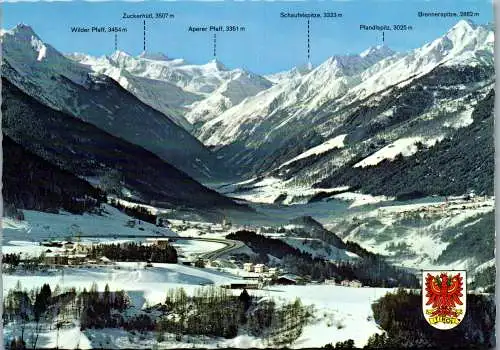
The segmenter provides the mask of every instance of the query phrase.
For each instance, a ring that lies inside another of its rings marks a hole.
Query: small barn
[[[341,286],[352,287],[353,287],[357,288],[362,287],[362,283],[358,280],[354,280],[350,281],[348,280],[345,280],[341,281]]]
[[[350,283],[350,287],[353,287],[358,288],[362,287],[362,283],[358,280],[352,280]]]
[[[155,239],[153,243],[153,244],[157,246],[161,249],[166,249],[169,245],[170,240],[168,238],[166,239]]]
[[[56,253],[46,253],[44,258],[47,265],[68,265],[68,256],[64,254]]]
[[[346,279],[344,280],[342,280],[340,284],[341,284],[341,286],[349,287],[350,285],[350,281]]]
[[[275,280],[275,284],[282,285],[294,285],[298,284],[298,281],[296,277],[289,275],[284,275],[279,277]]]
[[[228,289],[259,289],[259,285],[258,283],[242,282],[240,283],[231,283],[227,285],[223,285],[222,287]]]
[[[114,263],[111,260],[105,256],[103,256],[99,258],[99,263],[106,265],[110,265]]]
[[[69,250],[73,250],[75,246],[75,244],[73,242],[69,241],[64,243],[63,244],[64,249]]]
[[[80,265],[84,263],[87,256],[86,254],[71,254],[73,255],[68,255],[68,264],[71,265]]]

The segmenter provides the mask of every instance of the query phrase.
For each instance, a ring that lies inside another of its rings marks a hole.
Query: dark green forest
[[[145,261],[161,263],[177,263],[177,252],[175,248],[168,244],[160,246],[154,245],[146,245],[129,242],[130,243],[112,244],[105,244],[93,245],[90,249],[88,255],[92,258],[98,258],[104,256],[113,261],[130,261],[145,262]]]
[[[495,306],[494,295],[467,294],[467,310],[461,323],[453,329],[444,331],[430,326],[424,318],[422,310],[422,301],[420,291],[408,291],[400,288],[396,293],[389,293],[372,304],[373,315],[376,322],[384,332],[372,335],[363,349],[480,349],[493,349],[496,343],[495,328]],[[354,341],[350,340],[325,345],[324,349],[355,349]]]
[[[450,330],[444,331],[431,327],[424,318],[422,310],[422,301],[420,291],[415,292],[400,290],[394,294],[387,294],[372,305],[375,320],[387,333],[387,337],[373,336],[368,343],[368,348],[415,348],[464,349],[490,349],[495,346],[495,304],[493,295],[467,294],[467,309],[463,321],[456,327]]]
[[[25,149],[14,141],[8,136],[4,134],[2,143],[3,149],[3,182],[2,193],[5,206],[11,205],[19,209],[23,209],[43,211],[55,211],[62,209],[72,213],[80,213],[93,210],[105,201],[104,193],[95,188],[86,181],[72,174],[53,165],[42,158]]]

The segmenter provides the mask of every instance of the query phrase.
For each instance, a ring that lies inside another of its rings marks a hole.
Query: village
[[[447,197],[443,202],[435,203],[425,203],[413,206],[408,206],[407,208],[395,206],[386,209],[384,208],[379,208],[377,212],[379,218],[387,217],[388,213],[400,218],[409,219],[419,218],[430,219],[448,217],[453,217],[465,209],[474,209],[485,208],[486,210],[494,206],[494,200],[487,196],[478,196],[473,193],[471,193],[464,196],[458,197]]]
[[[242,261],[237,254],[223,256],[211,259],[206,258],[206,254],[195,254],[186,256],[180,253],[177,263],[184,266],[195,269],[210,269],[225,273],[234,277],[234,281],[230,283],[221,285],[221,287],[229,289],[263,289],[271,285],[291,285],[324,284],[358,288],[363,286],[359,280],[349,280],[345,279],[338,282],[334,279],[327,279],[322,282],[311,280],[310,276],[298,276],[290,273],[280,266],[271,266],[261,263],[255,263]],[[82,242],[78,236],[74,241],[61,241],[57,240],[43,241],[39,243],[43,251],[36,260],[37,269],[61,270],[65,268],[103,268],[120,269],[119,261],[115,261],[104,255],[98,256],[91,256],[90,251],[100,243]],[[176,242],[176,238],[145,238],[141,245],[150,246],[163,250]],[[19,253],[19,259],[18,263],[22,266],[33,262],[33,258],[26,253]],[[147,269],[156,266],[149,260],[138,262],[141,268]],[[5,262],[9,263],[8,256]]]

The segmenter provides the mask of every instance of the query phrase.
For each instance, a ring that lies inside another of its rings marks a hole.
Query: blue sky
[[[184,58],[190,62],[200,64],[212,59],[212,33],[188,33],[188,26],[217,25],[236,25],[246,27],[245,32],[218,34],[217,47],[217,58],[230,68],[240,67],[262,74],[280,71],[307,63],[307,19],[280,19],[280,11],[298,11],[315,12],[334,11],[343,13],[343,18],[331,19],[311,19],[311,62],[316,66],[332,55],[358,53],[370,46],[382,44],[381,32],[359,30],[359,24],[404,24],[413,26],[414,30],[407,32],[385,32],[385,44],[397,51],[405,51],[419,46],[445,33],[460,18],[418,18],[417,11],[472,11],[481,14],[471,19],[477,23],[483,24],[494,21],[491,0],[392,1],[388,0],[368,1],[354,0],[350,1],[317,1],[271,2],[255,1],[233,2],[182,2],[158,1],[136,2],[29,2],[3,3],[3,28],[9,29],[19,23],[29,24],[43,40],[63,52],[83,52],[95,55],[110,54],[114,49],[114,34],[71,33],[70,27],[80,25],[93,26],[127,26],[128,32],[118,34],[118,48],[135,56],[143,51],[143,35],[142,20],[122,19],[122,13],[167,12],[175,14],[175,18],[170,20],[147,20],[147,51],[162,52],[173,58]]]

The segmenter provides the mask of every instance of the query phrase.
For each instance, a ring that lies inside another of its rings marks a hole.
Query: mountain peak
[[[165,61],[169,60],[168,56],[166,54],[159,52],[153,52],[143,51],[138,57],[140,58],[152,60],[161,61]]]
[[[386,45],[384,44],[385,45],[380,45],[372,46],[360,53],[359,56],[363,58],[371,56],[388,56],[394,54],[395,52]]]
[[[39,39],[39,38],[33,30],[31,26],[22,23],[18,23],[11,31],[6,31],[9,33],[20,39],[27,40],[31,40],[32,37]]]
[[[110,57],[111,58],[115,60],[119,58],[126,58],[131,57],[131,55],[123,51],[117,50],[113,52]]]
[[[215,58],[211,60],[204,66],[211,68],[218,71],[227,71],[227,69],[222,62]]]
[[[477,26],[472,20],[468,19],[462,19],[456,23],[450,30],[449,32],[454,31],[460,30],[461,31],[468,31],[473,30],[477,28]]]
[[[476,24],[470,20],[460,20],[443,36],[435,41],[437,43],[445,43],[443,47],[449,48],[453,47],[455,51],[473,51],[477,49],[481,49],[485,42],[492,39],[493,32],[486,26]],[[487,38],[491,36],[491,39]]]
[[[293,74],[304,75],[312,71],[313,66],[308,64],[304,64],[302,65],[296,66],[291,69],[290,72]]]

